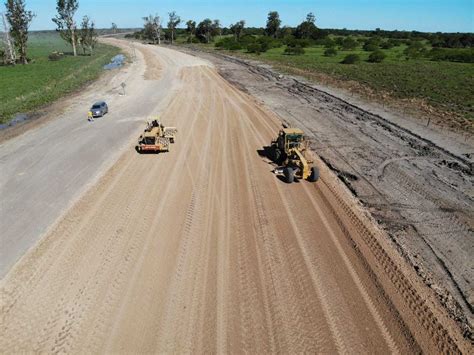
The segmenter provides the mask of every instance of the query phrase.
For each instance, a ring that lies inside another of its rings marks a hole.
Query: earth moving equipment
[[[147,122],[147,125],[143,134],[141,134],[138,140],[138,144],[136,148],[138,152],[144,152],[148,151],[153,152],[169,152],[171,143],[174,143],[175,141],[177,130],[175,127],[164,127],[156,118],[150,122]]]
[[[307,149],[307,142],[304,138],[304,133],[302,130],[295,128],[285,128],[280,130],[279,134],[276,140],[272,141],[270,148],[270,157],[273,161],[281,166],[273,170],[277,174],[284,174],[286,182],[291,183],[296,179],[306,179],[311,182],[316,182],[319,178],[319,171],[317,167],[311,166],[313,162],[305,157],[305,152]]]

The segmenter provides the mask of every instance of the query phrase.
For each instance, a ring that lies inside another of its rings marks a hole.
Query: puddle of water
[[[0,130],[2,130],[8,127],[12,127],[15,126],[15,125],[25,121],[29,118],[28,117],[26,114],[20,113],[21,114],[17,114],[13,119],[6,123],[2,124],[0,124]]]
[[[111,63],[104,65],[103,69],[108,70],[115,69],[120,67],[124,64],[125,58],[125,56],[121,54],[115,56],[111,59]]]

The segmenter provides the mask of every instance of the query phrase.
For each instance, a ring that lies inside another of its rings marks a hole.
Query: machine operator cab
[[[295,128],[287,128],[280,130],[279,137],[279,148],[285,151],[289,151],[292,149],[302,149],[303,137],[303,131],[299,129]]]

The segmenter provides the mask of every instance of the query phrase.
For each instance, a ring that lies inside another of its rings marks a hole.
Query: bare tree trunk
[[[4,13],[1,13],[4,30],[4,36],[3,40],[5,45],[5,60],[6,64],[10,64],[15,65],[16,61],[16,54],[14,48],[14,44],[12,39],[10,35],[10,32],[6,18]]]
[[[76,43],[75,35],[74,24],[71,29],[71,39],[73,50],[73,55],[76,56],[77,56]]]
[[[26,44],[24,43],[22,43],[20,49],[20,60],[22,64],[28,64],[28,61],[26,55]]]

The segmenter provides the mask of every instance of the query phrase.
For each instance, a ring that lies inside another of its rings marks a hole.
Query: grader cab
[[[311,182],[316,182],[319,178],[319,171],[317,167],[311,166],[312,162],[306,158],[305,153],[307,145],[304,137],[304,133],[302,130],[295,128],[285,128],[280,130],[279,134],[276,140],[272,141],[270,148],[271,159],[281,166],[275,169],[275,173],[284,175],[287,182],[292,183],[296,177],[296,179],[306,179]]]

